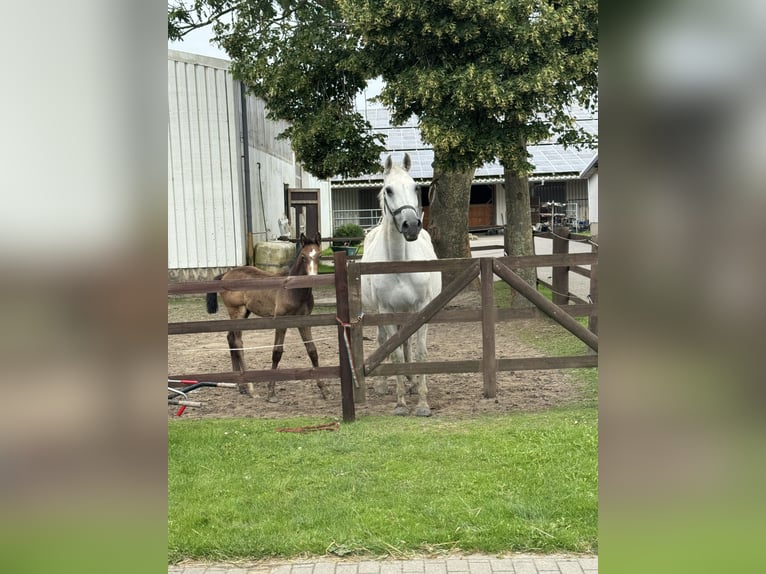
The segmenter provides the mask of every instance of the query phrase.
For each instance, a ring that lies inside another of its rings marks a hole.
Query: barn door
[[[299,237],[301,232],[305,233],[307,237],[313,238],[320,230],[320,221],[319,219],[320,209],[319,189],[288,189],[288,217],[290,218],[297,237]]]

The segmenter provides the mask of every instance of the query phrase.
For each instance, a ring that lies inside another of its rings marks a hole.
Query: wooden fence
[[[335,274],[251,280],[210,281],[168,284],[168,295],[230,290],[335,286],[336,314],[317,314],[300,317],[257,318],[168,323],[168,335],[194,333],[336,325],[338,332],[339,365],[314,368],[287,368],[218,373],[202,373],[169,375],[169,379],[204,380],[214,382],[254,382],[340,378],[343,419],[351,422],[355,417],[354,402],[366,401],[365,377],[401,374],[468,373],[483,373],[483,393],[485,397],[495,397],[497,372],[527,370],[597,367],[597,251],[586,253],[566,253],[568,242],[563,229],[553,231],[563,243],[555,244],[553,255],[463,259],[411,262],[359,262],[349,260],[345,252],[334,253]],[[416,314],[382,314],[362,313],[361,296],[361,275],[423,271],[449,272],[454,278],[430,304]],[[431,361],[420,363],[382,364],[386,357],[425,323],[451,323],[455,322],[482,322],[482,360]],[[495,352],[495,326],[498,321],[548,316],[581,340],[593,351],[589,354],[559,357],[497,358]],[[553,294],[569,293],[566,281],[570,271],[589,276],[591,284],[590,302],[569,296],[550,301],[527,283],[512,270],[525,267],[553,267]],[[396,324],[401,326],[397,333],[368,357],[364,357],[362,336],[364,325]],[[494,275],[498,276],[532,303],[533,307],[517,309],[497,309],[494,300]],[[445,305],[478,277],[481,281],[481,309],[444,310]],[[586,329],[574,317],[589,316],[589,325]]]

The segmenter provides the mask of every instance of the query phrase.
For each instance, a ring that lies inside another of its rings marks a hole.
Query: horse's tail
[[[207,312],[210,314],[215,314],[218,309],[218,303],[217,292],[206,293]],[[222,280],[223,274],[214,277],[214,280]]]

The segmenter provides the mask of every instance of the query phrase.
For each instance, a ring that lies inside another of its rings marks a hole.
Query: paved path
[[[357,560],[320,558],[315,561],[292,561],[245,564],[195,564],[170,566],[167,572],[174,574],[598,574],[598,558],[593,556],[516,554],[504,557],[485,555],[471,555],[459,557],[433,558],[402,560]]]

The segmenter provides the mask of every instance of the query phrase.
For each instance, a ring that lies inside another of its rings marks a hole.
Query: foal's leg
[[[243,348],[242,331],[229,331],[227,335],[227,339],[229,346],[232,365],[232,370],[242,372],[246,371],[246,367]],[[231,319],[239,319],[246,318],[249,314],[245,306],[239,307],[227,308]],[[252,395],[254,391],[254,385],[251,383],[238,383],[239,393],[247,395]]]
[[[314,368],[318,368],[319,366],[318,353],[312,337],[311,328],[310,326],[298,327],[299,331],[309,357]],[[316,382],[323,400],[327,398],[324,382],[321,380],[317,379]]]
[[[427,387],[425,374],[415,375],[419,401],[415,411],[416,416],[431,416],[432,413],[427,401]],[[426,346],[427,336],[427,324],[425,324],[414,334],[414,362],[425,362],[427,359],[427,350]]]
[[[275,337],[272,355],[272,369],[277,369],[283,353],[283,345],[286,332],[286,328],[275,329]],[[273,380],[268,383],[268,395],[267,400],[270,402],[276,402],[275,381]]]

